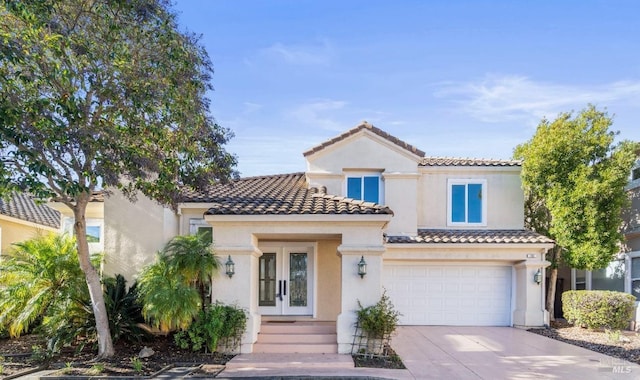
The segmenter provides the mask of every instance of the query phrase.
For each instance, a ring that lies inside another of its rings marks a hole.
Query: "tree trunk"
[[[550,321],[555,321],[554,310],[557,280],[558,275],[559,253],[561,248],[559,246],[555,246],[551,252],[551,261],[549,281],[547,290],[546,305],[546,309],[549,313]]]
[[[78,255],[80,266],[84,274],[90,295],[93,312],[95,317],[98,340],[98,358],[105,358],[114,356],[114,349],[110,333],[109,322],[105,304],[103,291],[100,277],[97,271],[91,263],[90,259],[88,243],[86,235],[86,226],[85,213],[87,204],[89,200],[87,196],[80,195],[78,200],[73,210],[75,219],[74,228],[77,241]]]

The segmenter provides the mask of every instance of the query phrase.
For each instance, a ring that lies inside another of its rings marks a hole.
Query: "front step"
[[[292,322],[266,322],[262,324],[258,339],[253,348],[253,353],[314,353],[318,354],[327,353],[338,353],[336,327],[335,322],[322,322],[294,321]]]

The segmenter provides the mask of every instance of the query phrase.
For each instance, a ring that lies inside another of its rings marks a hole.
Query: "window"
[[[368,201],[366,202],[382,203],[381,184],[381,180],[379,175],[364,175],[360,176],[347,176],[347,186],[346,197],[354,199]]]
[[[213,242],[213,230],[211,226],[204,221],[204,219],[199,219],[191,218],[190,221],[190,233],[193,235],[198,235],[203,237],[206,242],[211,243]]]
[[[640,179],[640,167],[636,168],[635,167],[632,171],[631,181],[632,179],[632,181]]]
[[[100,243],[101,241],[101,226],[99,225],[91,225],[87,224],[86,229],[86,234],[88,243]]]
[[[640,257],[632,257],[631,262],[631,294],[635,296],[640,301]]]
[[[592,271],[591,280],[591,289],[596,290],[606,290],[624,292],[625,290],[625,275],[626,271],[624,258],[623,259],[611,261],[607,267],[605,268]]]
[[[448,225],[486,225],[486,180],[449,180],[448,203],[449,208],[448,215]]]
[[[586,272],[585,270],[581,270],[575,269],[575,290],[586,290]]]

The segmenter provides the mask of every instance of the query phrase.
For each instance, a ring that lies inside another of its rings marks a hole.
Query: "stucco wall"
[[[126,278],[129,285],[131,285],[142,268],[155,260],[155,253],[161,249],[178,231],[177,218],[172,211],[141,195],[135,203],[130,202],[120,194],[116,193],[105,200],[104,214],[105,218],[104,244],[105,250],[108,254],[105,258],[104,271],[107,275],[121,274]]]
[[[345,168],[357,169],[372,168],[383,169],[387,172],[416,172],[417,162],[416,158],[410,158],[411,154],[400,147],[372,133],[366,132],[348,138],[307,157],[307,172],[332,173],[340,173]]]
[[[317,245],[318,249],[317,266],[317,307],[316,316],[318,320],[327,321],[335,321],[340,312],[341,302],[341,261],[337,249],[340,244],[340,240],[320,240]]]
[[[392,219],[387,228],[389,234],[414,234],[417,226],[417,213],[416,209],[418,174],[418,157],[385,139],[368,132],[363,132],[328,147],[319,152],[307,157],[307,178],[311,186],[316,187],[325,186],[328,194],[346,196],[346,178],[351,174],[358,174],[375,173],[381,175],[382,181],[382,187],[380,203],[390,207],[397,217]]]
[[[39,234],[46,234],[52,231],[48,230],[6,220],[0,218],[1,240],[0,253],[6,253],[11,247],[13,243],[24,241],[35,237]]]
[[[519,168],[476,168],[454,167],[423,168],[417,197],[421,200],[418,204],[418,228],[447,228],[448,198],[448,179],[481,179],[487,181],[486,195],[487,199],[487,229],[524,229],[524,198],[519,175]]]

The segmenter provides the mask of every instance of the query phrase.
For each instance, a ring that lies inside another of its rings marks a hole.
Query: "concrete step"
[[[266,334],[260,333],[258,339],[258,343],[273,344],[336,344],[337,340],[337,334],[295,334],[291,333],[281,334]]]
[[[285,323],[278,323],[269,322],[261,324],[260,334],[336,334],[336,326],[335,322],[327,323],[307,323],[303,322]]]
[[[233,359],[226,363],[226,369],[249,368],[263,369],[268,368],[327,368],[331,369],[336,368],[354,368],[354,364],[350,355],[343,355],[335,353],[331,354],[326,354],[300,353],[296,354],[286,353],[275,353],[271,354],[259,353],[253,353],[251,354],[243,354],[235,356]]]
[[[290,344],[268,343],[261,343],[259,342],[254,344],[253,349],[254,353],[278,354],[287,353],[314,353],[319,354],[338,353],[338,348],[337,343],[329,344],[326,343],[322,344]]]

